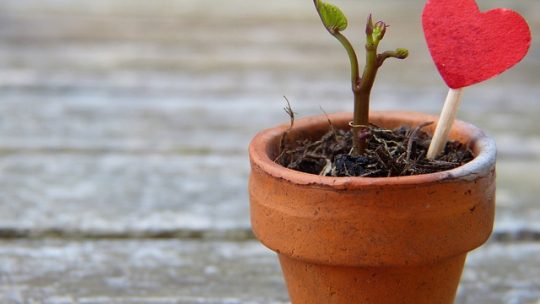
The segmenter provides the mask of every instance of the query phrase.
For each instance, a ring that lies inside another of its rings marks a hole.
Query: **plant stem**
[[[345,16],[338,7],[324,2],[321,0],[313,0],[314,4],[326,30],[338,40],[347,51],[351,66],[351,79],[352,89],[354,96],[354,117],[351,125],[353,136],[353,148],[351,154],[357,156],[365,153],[369,123],[369,106],[371,91],[379,68],[387,58],[396,58],[403,59],[408,56],[408,51],[404,49],[399,49],[378,54],[377,50],[379,43],[383,38],[388,26],[382,21],[374,23],[371,15],[369,16],[366,27],[366,31],[367,41],[365,46],[366,50],[366,63],[362,77],[360,77],[358,59],[354,49],[350,41],[340,32],[347,28],[348,22]]]
[[[347,51],[351,66],[351,80],[353,92],[357,89],[357,85],[358,87],[360,81],[359,74],[359,64],[356,53],[353,46],[347,38],[339,32],[332,33],[336,39],[340,42]]]
[[[377,45],[371,41],[366,44],[366,64],[362,78],[360,89],[360,93],[365,93],[369,98],[379,67],[377,57]]]
[[[362,77],[358,88],[354,90],[355,100],[354,118],[353,127],[353,155],[360,155],[364,154],[366,148],[367,138],[363,134],[368,127],[369,123],[369,107],[371,91],[379,68],[380,67],[377,53],[378,41],[374,40],[372,35],[369,32],[367,36],[367,41],[365,46],[366,50],[366,63]],[[371,23],[371,18],[367,22]]]
[[[353,127],[353,149],[352,154],[357,156],[364,154],[367,143],[367,131],[369,127],[369,113],[371,92],[379,69],[387,58],[405,59],[408,55],[407,49],[397,49],[394,51],[387,51],[381,54],[377,53],[378,46],[385,34],[387,26],[384,22],[380,21],[374,24],[370,14],[366,28],[366,42],[365,46],[366,52],[366,63],[362,76],[359,80],[358,85],[353,87],[355,105]]]
[[[353,133],[353,148],[352,155],[359,155],[359,152],[365,150],[365,140],[361,140],[361,136],[363,128],[360,126],[364,126],[368,124],[369,102],[369,91],[366,97],[361,91],[361,85],[362,81],[359,74],[359,67],[358,58],[352,45],[346,37],[337,31],[336,33],[333,33],[334,37],[341,43],[346,50],[350,59],[351,69],[351,84],[354,97],[354,116],[351,128]]]
[[[352,155],[357,156],[363,154],[365,150],[367,142],[363,135],[364,130],[369,123],[369,94],[361,94],[357,89],[354,93],[354,114],[353,123],[351,127],[353,135],[353,144]]]

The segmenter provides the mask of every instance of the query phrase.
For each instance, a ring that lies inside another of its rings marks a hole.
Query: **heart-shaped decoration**
[[[488,79],[505,71],[521,61],[528,51],[531,43],[531,34],[528,24],[521,15],[508,9],[495,9],[482,13],[474,0],[428,0],[423,13],[423,26],[426,39],[433,59],[438,69],[448,86],[454,89],[462,88]]]

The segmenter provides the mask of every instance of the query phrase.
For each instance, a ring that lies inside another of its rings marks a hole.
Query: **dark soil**
[[[368,142],[365,154],[361,156],[352,156],[352,132],[335,129],[331,124],[328,132],[318,140],[314,141],[306,140],[289,143],[287,139],[287,132],[283,135],[279,154],[275,161],[285,167],[299,171],[318,175],[339,177],[350,176],[373,177],[407,176],[432,173],[448,170],[458,167],[472,160],[474,156],[468,147],[458,142],[448,142],[443,153],[435,160],[429,160],[425,157],[432,137],[421,130],[431,123],[427,123],[415,128],[403,127],[393,130],[388,130],[372,125],[366,134]]]

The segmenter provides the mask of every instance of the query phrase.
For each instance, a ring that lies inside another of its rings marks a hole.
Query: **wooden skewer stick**
[[[427,158],[432,160],[436,158],[443,150],[446,144],[448,135],[456,117],[459,106],[460,105],[463,92],[462,88],[457,89],[450,89],[448,94],[433,137],[428,151]]]

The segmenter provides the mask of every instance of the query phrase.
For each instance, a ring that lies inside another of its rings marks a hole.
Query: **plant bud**
[[[407,49],[401,48],[397,48],[399,49],[396,49],[397,58],[400,59],[404,59],[408,57],[409,55],[409,51]]]
[[[379,41],[383,39],[386,32],[386,28],[388,27],[386,23],[382,21],[378,21],[375,25],[373,31],[374,39],[375,39]]]
[[[372,14],[370,14],[367,21],[366,30],[366,35],[371,36],[373,33],[374,29],[372,17]]]

